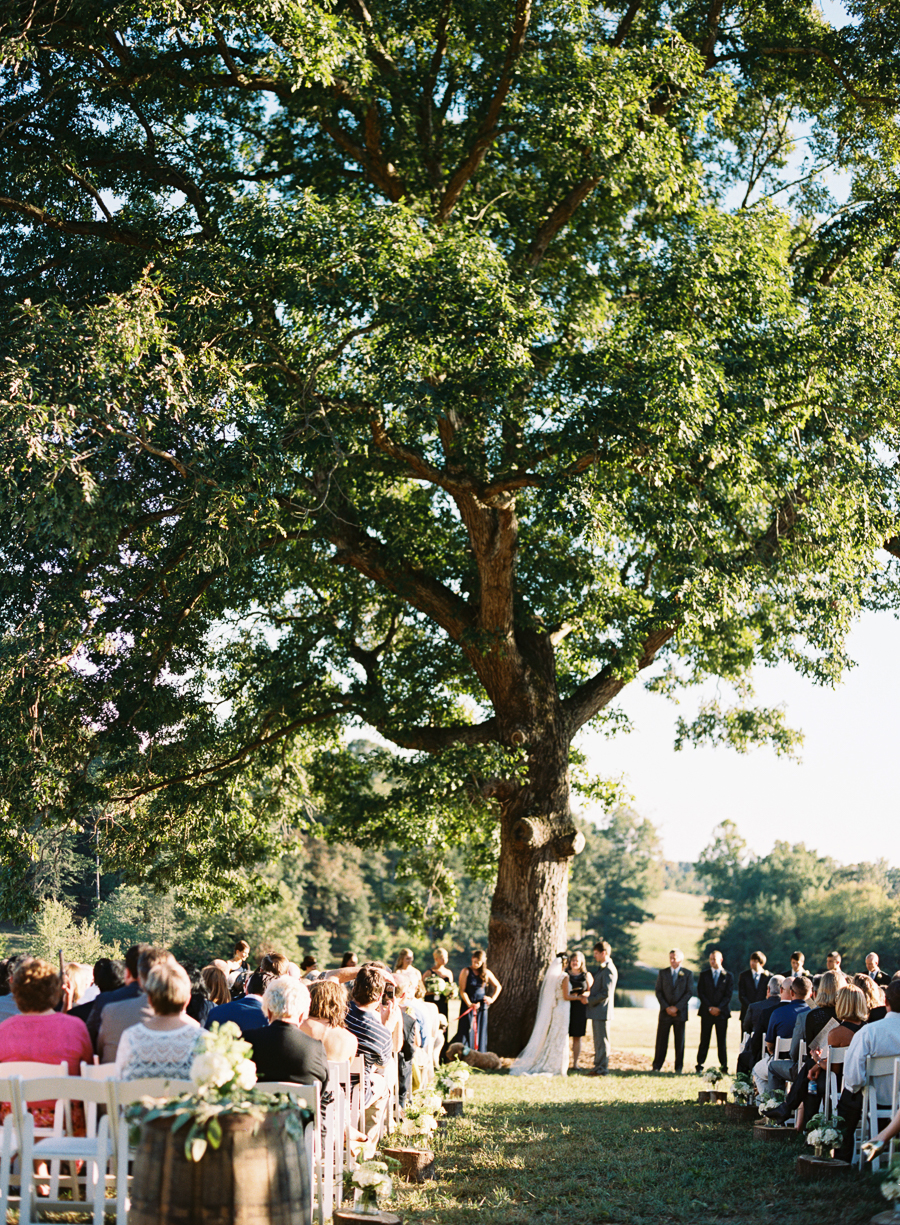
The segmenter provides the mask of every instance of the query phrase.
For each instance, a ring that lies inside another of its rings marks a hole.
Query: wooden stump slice
[[[797,1157],[796,1168],[798,1176],[803,1179],[815,1179],[840,1177],[851,1168],[849,1163],[838,1159],[820,1158],[814,1156],[802,1155]]]
[[[738,1103],[726,1103],[724,1114],[725,1118],[734,1122],[758,1122],[760,1118],[757,1107]]]
[[[461,1099],[449,1099],[445,1098],[442,1103],[447,1117],[459,1117],[464,1115],[464,1101]]]
[[[400,1167],[397,1177],[402,1181],[409,1183],[421,1183],[427,1180],[435,1178],[434,1155],[433,1151],[405,1148],[386,1148],[382,1150],[386,1156],[396,1159],[399,1163]]]
[[[754,1125],[753,1132],[754,1138],[764,1142],[779,1143],[784,1143],[802,1134],[798,1132],[792,1127],[787,1127],[760,1122]]]
[[[336,1208],[333,1213],[333,1225],[402,1225],[402,1217],[390,1212],[364,1213],[342,1208]]]
[[[871,1218],[871,1225],[896,1225],[900,1221],[900,1217],[891,1210],[877,1214]]]
[[[708,1091],[700,1091],[698,1094],[698,1102],[712,1104],[727,1103],[727,1092],[710,1090]]]

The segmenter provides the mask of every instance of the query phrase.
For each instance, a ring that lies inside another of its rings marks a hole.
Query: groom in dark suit
[[[673,1034],[675,1073],[682,1073],[684,1058],[685,1030],[688,1013],[688,1002],[694,992],[692,972],[683,968],[683,952],[679,949],[672,949],[669,955],[669,968],[659,970],[656,986],[656,995],[660,1005],[660,1009],[653,1066],[653,1071],[660,1071],[666,1058],[670,1029]]]
[[[701,1037],[697,1055],[697,1072],[702,1071],[709,1048],[713,1029],[715,1029],[719,1064],[723,1071],[727,1070],[726,1034],[734,985],[732,974],[723,968],[723,956],[720,950],[714,949],[709,952],[709,967],[699,974],[697,992],[700,1002]]]

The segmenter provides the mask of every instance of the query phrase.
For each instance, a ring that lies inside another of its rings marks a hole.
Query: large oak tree
[[[424,907],[449,894],[441,854],[454,841],[483,863],[498,855],[488,956],[505,989],[493,1018],[492,1046],[513,1054],[527,1038],[542,969],[564,939],[568,864],[580,845],[570,812],[572,745],[581,727],[613,716],[616,695],[655,662],[663,690],[715,674],[737,685],[735,705],[705,705],[686,735],[789,745],[780,712],[751,708],[749,666],[787,659],[826,683],[841,672],[843,636],[861,600],[881,598],[877,546],[896,535],[892,411],[897,395],[895,52],[889,18],[876,3],[843,31],[831,30],[808,0],[614,0],[606,7],[566,0],[263,0],[240,6],[197,0],[4,0],[0,189],[2,325],[2,801],[8,911],[46,831],[71,823],[93,832],[105,865],[153,883],[190,883],[198,894],[238,889],[242,868],[272,850],[279,827],[325,811],[345,837],[401,840]],[[362,760],[341,750],[339,728],[364,723],[404,753]],[[822,179],[830,167],[853,178],[849,200],[832,202]],[[808,154],[790,143],[799,124]]]

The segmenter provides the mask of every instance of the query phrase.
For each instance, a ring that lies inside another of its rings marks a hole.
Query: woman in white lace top
[[[157,964],[147,976],[145,986],[147,996],[154,1013],[152,1018],[130,1027],[123,1032],[118,1048],[115,1074],[118,1079],[132,1080],[144,1077],[163,1077],[171,1079],[188,1079],[200,1030],[199,1024],[186,1014],[185,1009],[190,999],[190,981],[185,971],[176,962]]]

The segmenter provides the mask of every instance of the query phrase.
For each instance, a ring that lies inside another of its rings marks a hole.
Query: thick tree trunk
[[[501,1055],[516,1056],[527,1043],[535,1017],[540,983],[553,957],[566,946],[566,926],[569,859],[583,847],[583,837],[574,829],[569,808],[568,735],[561,719],[553,718],[543,728],[539,741],[530,745],[529,781],[502,805],[500,859],[489,929],[488,965],[502,984],[503,992],[489,1014],[489,1049]]]

